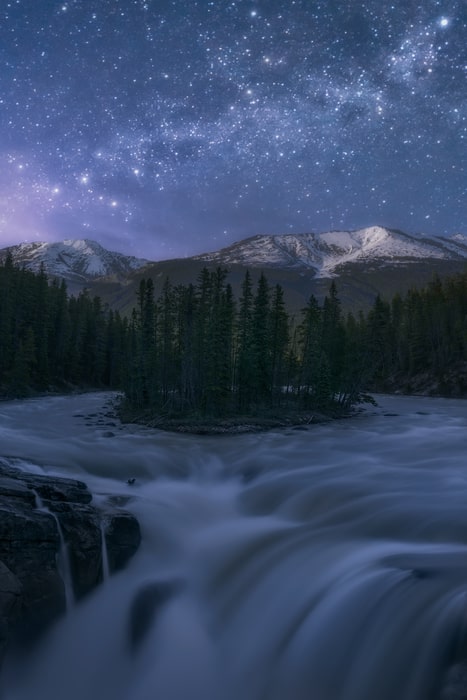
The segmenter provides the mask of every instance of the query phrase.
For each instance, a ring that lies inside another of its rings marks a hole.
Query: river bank
[[[297,430],[302,430],[314,425],[324,424],[334,420],[354,417],[362,411],[362,404],[349,408],[345,408],[336,403],[326,409],[316,409],[298,410],[296,406],[268,407],[259,408],[253,413],[244,414],[236,413],[221,415],[201,415],[196,413],[178,414],[156,413],[150,410],[139,410],[129,407],[125,402],[124,397],[118,397],[114,403],[115,416],[125,424],[137,424],[170,432],[198,435],[229,435],[264,432],[269,430],[290,428]],[[369,395],[365,395],[364,403],[375,405],[374,399]]]
[[[349,417],[353,414],[348,412],[331,415],[318,412],[285,412],[281,415],[276,413],[270,414],[241,415],[222,418],[192,416],[178,417],[170,417],[153,414],[149,412],[128,411],[127,409],[116,406],[115,411],[122,423],[143,425],[147,427],[171,432],[198,435],[229,435],[264,432],[273,429],[290,428],[300,430],[310,426],[329,422],[337,418]]]

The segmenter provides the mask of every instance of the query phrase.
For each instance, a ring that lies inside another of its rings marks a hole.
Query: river
[[[110,394],[95,394],[0,403],[0,453],[25,470],[84,479],[99,501],[118,494],[129,498],[126,506],[140,521],[143,537],[141,548],[124,571],[110,577],[100,588],[68,613],[21,663],[8,662],[3,676],[4,700],[461,700],[467,693],[467,401],[377,396],[379,407],[370,407],[357,417],[298,430],[288,429],[236,436],[186,436],[117,423],[109,411]]]

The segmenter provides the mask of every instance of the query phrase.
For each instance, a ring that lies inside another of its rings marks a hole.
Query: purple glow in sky
[[[66,238],[94,238],[107,247],[158,260],[216,249],[248,235],[358,228],[375,224],[434,234],[466,233],[467,207],[467,9],[464,0],[364,0],[357,2],[326,0],[230,0],[62,0],[4,0],[0,6],[0,247],[26,240],[60,240]]]

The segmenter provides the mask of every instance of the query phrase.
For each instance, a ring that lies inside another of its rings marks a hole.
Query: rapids
[[[97,591],[70,609],[33,651],[7,659],[0,681],[2,700],[453,700],[467,697],[467,401],[377,396],[379,407],[371,407],[357,417],[299,430],[290,429],[237,436],[194,436],[171,434],[136,426],[121,426],[111,413],[112,395],[100,393],[0,403],[0,455],[25,470],[80,478],[87,483],[98,501],[119,495],[140,521],[143,537],[141,548],[124,571],[107,578]]]

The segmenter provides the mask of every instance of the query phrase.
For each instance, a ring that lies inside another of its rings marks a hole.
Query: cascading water
[[[106,533],[105,529],[106,525],[104,520],[100,522],[101,542],[101,546],[102,568],[102,577],[104,581],[109,580],[110,572],[107,543],[106,540]]]
[[[103,499],[119,495],[140,521],[143,537],[141,548],[124,571],[109,577],[96,592],[70,610],[31,654],[7,660],[2,679],[4,700],[309,700],[460,700],[467,697],[467,466],[465,460],[467,403],[443,400],[380,398],[383,407],[358,418],[310,428],[303,432],[290,430],[233,437],[200,438],[174,435],[133,427],[116,431],[116,437],[107,440],[98,426],[86,425],[86,416],[102,409],[103,395],[28,402],[1,408],[0,433],[6,454],[16,455],[48,473],[80,477]],[[60,440],[54,427],[54,410],[61,418]],[[18,431],[22,431],[21,452],[18,448]]]
[[[58,566],[58,571],[63,582],[65,595],[66,610],[69,612],[75,603],[72,572],[68,545],[65,539],[62,527],[58,517],[43,501],[37,491],[34,491],[37,508],[52,517],[55,521],[59,537]]]

